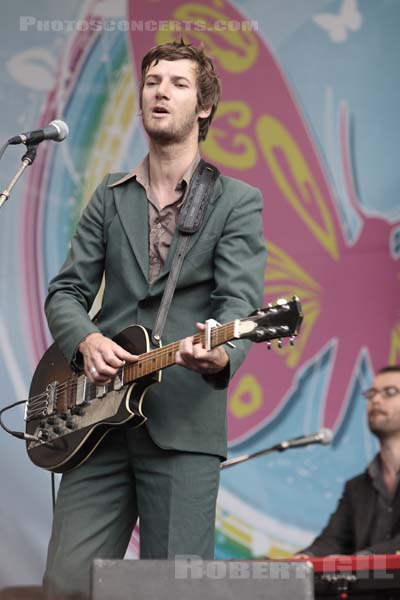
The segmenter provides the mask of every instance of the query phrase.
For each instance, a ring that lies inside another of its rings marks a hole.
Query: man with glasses
[[[363,393],[367,401],[367,417],[370,430],[379,439],[380,451],[363,473],[347,481],[336,511],[332,514],[326,527],[310,546],[301,552],[300,556],[322,556],[334,554],[391,554],[400,551],[400,365],[382,368],[376,375],[371,387]]]

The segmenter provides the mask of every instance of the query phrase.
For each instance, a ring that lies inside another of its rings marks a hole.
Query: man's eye
[[[385,395],[388,397],[392,397],[398,394],[399,394],[399,390],[397,387],[393,386],[389,386],[385,388],[384,389]]]

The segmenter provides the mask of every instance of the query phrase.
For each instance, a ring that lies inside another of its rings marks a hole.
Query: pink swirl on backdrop
[[[363,228],[356,244],[350,248],[345,242],[324,160],[288,80],[270,48],[255,30],[244,30],[245,19],[230,2],[206,0],[202,3],[129,1],[129,19],[158,24],[152,31],[129,32],[136,73],[139,77],[141,57],[155,44],[182,38],[197,45],[203,44],[207,53],[212,55],[222,82],[222,101],[202,153],[226,174],[246,180],[262,190],[265,202],[264,223],[269,256],[265,282],[265,302],[275,301],[276,297],[298,295],[302,301],[304,316],[303,328],[294,349],[276,350],[268,354],[261,348],[252,348],[249,357],[232,383],[228,410],[230,443],[240,442],[272,420],[278,414],[295,388],[300,374],[317,359],[329,344],[335,349],[330,368],[331,375],[325,391],[325,401],[321,424],[335,428],[340,424],[356,375],[362,349],[369,349],[373,368],[378,368],[400,353],[392,334],[400,319],[398,300],[400,282],[398,264],[391,258],[388,247],[390,227],[384,219],[363,217]],[[347,183],[352,169],[343,139],[344,131],[340,132]],[[177,31],[176,21],[181,23],[181,31]]]

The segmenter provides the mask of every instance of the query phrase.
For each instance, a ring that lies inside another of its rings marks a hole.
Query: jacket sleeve
[[[45,311],[51,333],[54,339],[70,364],[73,364],[76,350],[80,342],[88,335],[99,330],[89,317],[88,313],[99,289],[102,279],[106,245],[104,221],[104,199],[107,189],[108,177],[106,177],[96,190],[83,213],[71,242],[70,248],[66,259],[59,273],[51,280],[45,304]]]
[[[345,486],[343,494],[338,503],[336,510],[331,516],[326,526],[318,537],[313,541],[311,545],[298,552],[307,554],[311,556],[324,556],[334,554],[350,554],[354,552],[354,542],[355,538],[352,514],[352,506],[348,481]]]
[[[389,539],[383,541],[372,545],[368,547],[355,553],[360,555],[377,554],[395,554],[400,551],[400,533],[394,535]]]
[[[253,187],[246,186],[245,191],[240,197],[228,215],[221,237],[217,245],[214,257],[214,270],[215,286],[211,296],[211,306],[213,318],[222,323],[226,323],[239,317],[244,317],[263,305],[263,297],[266,253],[266,249],[262,226],[262,215],[263,201],[260,191]],[[234,340],[235,348],[224,346],[229,356],[229,365],[221,372],[212,376],[203,376],[207,381],[218,388],[226,387],[236,371],[243,361],[251,343],[245,340]]]

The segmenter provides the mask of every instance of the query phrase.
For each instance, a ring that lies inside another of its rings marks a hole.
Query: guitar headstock
[[[300,301],[295,295],[290,301],[283,299],[279,299],[275,305],[269,305],[264,308],[258,309],[246,318],[239,321],[237,333],[240,338],[247,339],[257,343],[277,339],[280,347],[280,339],[290,337],[292,345],[295,337],[298,335],[303,317]]]

